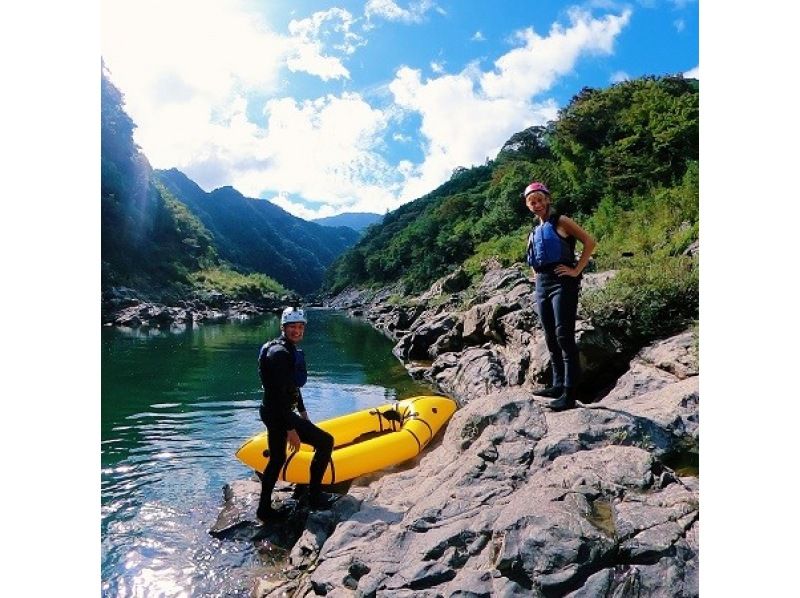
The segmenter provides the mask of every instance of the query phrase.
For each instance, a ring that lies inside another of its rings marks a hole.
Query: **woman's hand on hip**
[[[563,264],[560,264],[554,268],[554,271],[560,276],[576,277],[580,275],[580,271],[576,269]]]
[[[292,429],[287,431],[287,438],[288,442],[294,451],[299,450],[301,442],[299,436],[296,431]]]

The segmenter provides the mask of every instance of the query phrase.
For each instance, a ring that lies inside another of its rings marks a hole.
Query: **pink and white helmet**
[[[523,197],[527,197],[531,193],[538,191],[545,193],[549,196],[550,192],[548,188],[542,183],[537,181],[533,181],[524,189]]]

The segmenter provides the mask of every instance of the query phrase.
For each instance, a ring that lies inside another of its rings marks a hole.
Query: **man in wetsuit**
[[[310,507],[315,510],[327,507],[330,499],[321,493],[321,481],[330,459],[334,442],[332,436],[311,423],[303,403],[300,387],[305,384],[307,374],[302,351],[296,347],[302,341],[307,320],[303,309],[288,307],[283,312],[281,318],[282,333],[280,337],[263,345],[259,353],[259,372],[264,392],[260,413],[261,420],[267,426],[269,461],[262,475],[262,486],[257,516],[262,522],[274,517],[275,512],[271,505],[271,496],[280,471],[286,460],[286,441],[296,451],[302,442],[314,447],[315,453],[310,466],[309,501]]]

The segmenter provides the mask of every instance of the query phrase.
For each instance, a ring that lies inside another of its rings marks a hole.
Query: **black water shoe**
[[[279,512],[270,506],[265,508],[261,507],[257,508],[256,517],[263,523],[267,523],[274,520],[278,518]]]
[[[547,405],[549,409],[557,412],[572,409],[576,407],[575,394],[573,389],[565,388],[562,395]]]
[[[540,390],[536,390],[531,393],[535,395],[543,397],[554,398],[560,397],[563,394],[564,390],[562,386],[556,386],[552,387],[548,387]]]

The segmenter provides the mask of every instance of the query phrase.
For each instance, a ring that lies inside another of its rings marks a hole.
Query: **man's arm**
[[[297,388],[297,408],[300,416],[309,421],[309,418],[306,409],[304,405],[302,396],[301,392],[299,388]]]

